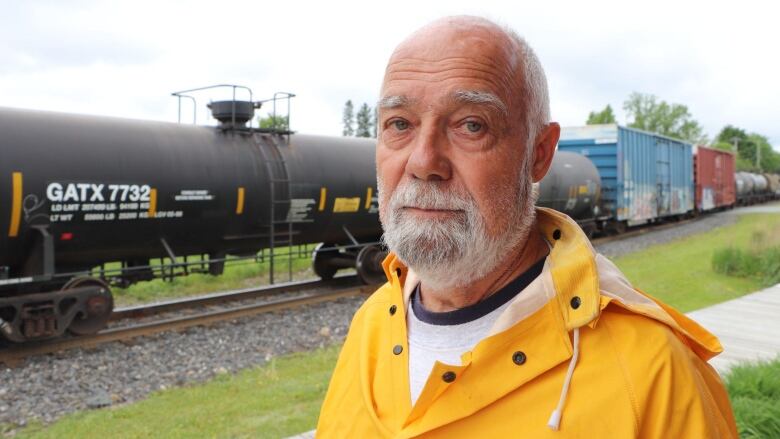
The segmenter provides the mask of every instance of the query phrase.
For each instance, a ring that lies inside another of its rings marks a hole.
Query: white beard
[[[492,236],[488,233],[486,221],[473,197],[467,191],[444,190],[439,182],[414,179],[395,189],[381,218],[384,231],[383,239],[388,248],[416,273],[425,286],[434,290],[443,290],[467,286],[483,278],[498,267],[528,236],[535,219],[535,193],[530,174],[530,159],[521,168],[520,180],[507,189],[505,185],[496,187],[493,208],[506,222],[497,236]],[[458,210],[444,219],[418,219],[403,208],[414,207],[424,209]],[[380,175],[378,180],[379,200],[383,200],[384,184]]]

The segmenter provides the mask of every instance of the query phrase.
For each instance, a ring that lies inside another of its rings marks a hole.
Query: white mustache
[[[432,210],[469,210],[475,208],[475,203],[472,197],[466,194],[460,194],[456,192],[448,190],[444,190],[435,184],[431,183],[425,183],[419,180],[413,180],[401,187],[398,187],[394,192],[389,203],[392,210],[403,208],[414,208]]]

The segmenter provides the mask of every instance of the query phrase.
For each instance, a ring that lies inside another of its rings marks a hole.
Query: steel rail
[[[636,229],[627,231],[623,233],[615,235],[596,238],[591,240],[592,245],[594,246],[620,240],[627,239],[643,235],[648,233],[670,229],[689,223],[697,221],[702,217],[696,217],[692,218],[673,222],[640,226],[640,227]]]
[[[131,325],[111,328],[95,334],[70,338],[52,340],[10,347],[0,351],[0,362],[4,363],[9,367],[16,367],[25,359],[32,356],[54,353],[75,348],[89,348],[110,342],[123,341],[143,336],[147,336],[170,331],[179,331],[197,326],[204,326],[258,314],[309,305],[362,294],[368,294],[375,289],[376,285],[353,286],[291,298],[282,299],[256,304],[243,305],[226,309],[213,310],[197,314],[174,317]]]
[[[289,292],[295,292],[321,288],[343,288],[357,286],[362,284],[356,275],[335,276],[332,280],[313,280],[290,282],[283,283],[260,287],[254,287],[243,289],[206,294],[200,296],[169,300],[147,304],[124,307],[115,309],[111,316],[110,321],[114,321],[132,318],[138,318],[190,308],[221,304],[229,302],[258,298]]]

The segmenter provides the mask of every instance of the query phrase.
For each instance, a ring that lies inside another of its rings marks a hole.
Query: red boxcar
[[[704,211],[734,206],[736,200],[735,175],[735,161],[734,154],[728,151],[710,148],[702,146],[697,146],[694,153],[695,200],[697,210]]]

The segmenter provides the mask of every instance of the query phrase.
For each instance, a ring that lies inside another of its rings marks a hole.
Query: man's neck
[[[481,301],[493,294],[529,268],[536,262],[548,254],[550,249],[535,227],[532,227],[527,239],[508,255],[508,257],[486,276],[481,279],[466,286],[439,291],[427,287],[423,279],[420,291],[423,306],[428,310],[434,312],[445,312],[463,308]]]

